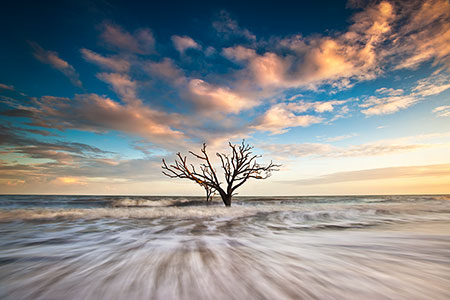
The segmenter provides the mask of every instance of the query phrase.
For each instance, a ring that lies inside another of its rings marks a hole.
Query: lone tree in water
[[[264,166],[257,163],[256,159],[262,156],[252,154],[253,147],[247,144],[243,140],[240,145],[235,145],[230,142],[229,145],[232,151],[231,156],[223,153],[216,153],[221,163],[221,167],[224,171],[225,187],[222,189],[222,182],[219,181],[216,170],[212,165],[207,153],[205,142],[201,150],[201,154],[197,154],[191,151],[188,152],[202,162],[197,170],[193,164],[188,164],[186,156],[182,156],[178,151],[177,156],[174,164],[168,165],[163,158],[162,163],[163,174],[171,178],[185,178],[195,182],[205,188],[207,195],[207,202],[214,192],[218,192],[226,206],[231,206],[231,200],[236,190],[246,182],[249,178],[260,179],[265,179],[269,177],[273,171],[277,171],[280,166],[275,164],[271,161],[268,165]]]

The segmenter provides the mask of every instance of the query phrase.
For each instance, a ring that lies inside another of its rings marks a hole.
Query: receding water
[[[236,198],[231,208],[226,208],[218,201],[212,205],[204,205],[201,198],[187,197],[26,196],[0,196],[0,299],[260,299],[450,299],[450,196],[292,197]]]

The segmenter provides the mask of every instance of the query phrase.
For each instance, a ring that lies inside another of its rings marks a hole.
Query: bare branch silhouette
[[[171,178],[184,178],[195,182],[205,188],[207,196],[207,202],[216,191],[221,197],[226,207],[231,205],[231,199],[237,189],[250,179],[265,179],[269,177],[273,171],[277,171],[281,165],[274,164],[272,161],[266,166],[260,165],[256,160],[262,156],[252,154],[253,147],[247,144],[244,139],[240,145],[229,143],[231,150],[231,155],[220,153],[215,153],[220,160],[224,175],[226,188],[222,188],[222,182],[219,181],[216,170],[212,165],[206,150],[206,143],[203,144],[199,154],[189,151],[190,154],[201,161],[198,171],[193,164],[187,164],[187,157],[181,155],[178,151],[174,164],[168,165],[163,158],[162,173]]]

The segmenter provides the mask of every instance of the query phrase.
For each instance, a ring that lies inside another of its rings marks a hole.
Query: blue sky
[[[308,1],[307,2],[277,1],[152,2],[100,1],[66,1],[51,5],[28,1],[18,1],[3,5],[0,21],[3,42],[0,48],[0,188],[2,193],[158,194],[201,195],[202,189],[189,183],[163,178],[160,167],[162,158],[172,159],[175,152],[199,149],[202,142],[207,142],[210,152],[227,151],[227,141],[239,142],[244,137],[266,161],[272,159],[284,167],[265,182],[249,182],[239,193],[250,195],[365,194],[448,193],[450,184],[450,22],[450,4],[445,0],[407,1]]]

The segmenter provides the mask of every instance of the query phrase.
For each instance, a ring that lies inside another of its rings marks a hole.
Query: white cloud
[[[416,97],[412,96],[394,96],[381,98],[373,96],[371,96],[359,106],[365,108],[361,112],[367,116],[376,115],[392,114],[402,109],[405,109],[411,106],[420,100]]]
[[[442,74],[434,75],[418,81],[417,85],[413,89],[414,95],[423,96],[423,97],[427,96],[436,95],[450,88],[450,77]]]
[[[400,96],[400,95],[404,94],[404,90],[402,89],[387,88],[383,87],[376,90],[376,92],[382,94],[386,94],[390,96]]]
[[[433,109],[433,112],[437,114],[440,117],[450,117],[450,106],[440,106]]]
[[[306,127],[323,121],[323,118],[311,115],[298,115],[299,112],[304,112],[310,108],[308,107],[304,107],[303,103],[299,104],[293,103],[281,103],[273,106],[254,122],[253,129],[270,132],[272,134],[281,134],[286,132],[293,127]]]
[[[314,124],[323,122],[324,118],[318,116],[308,115],[301,115],[301,113],[305,113],[309,111],[313,111],[319,113],[332,112],[336,106],[339,106],[349,101],[347,100],[332,100],[330,101],[304,102],[304,101],[284,103],[279,103],[271,107],[261,116],[256,120],[252,126],[255,130],[267,131],[273,134],[281,134],[289,131],[289,128],[296,127],[306,127]],[[345,114],[348,112],[348,108],[341,111],[337,114],[343,117],[339,114]]]
[[[391,95],[387,97],[380,97],[372,96],[365,100],[359,107],[365,108],[361,112],[367,116],[376,115],[392,114],[402,109],[405,109],[417,103],[417,102],[425,100],[427,96],[436,95],[450,88],[449,77],[442,74],[434,74],[432,76],[422,79],[417,82],[416,86],[412,88],[410,93],[406,94],[402,89],[399,90],[383,88],[376,90],[378,93]]]
[[[183,53],[188,49],[201,49],[201,46],[191,38],[187,36],[181,36],[175,35],[171,37],[171,38],[175,48],[176,48],[178,52]]]

